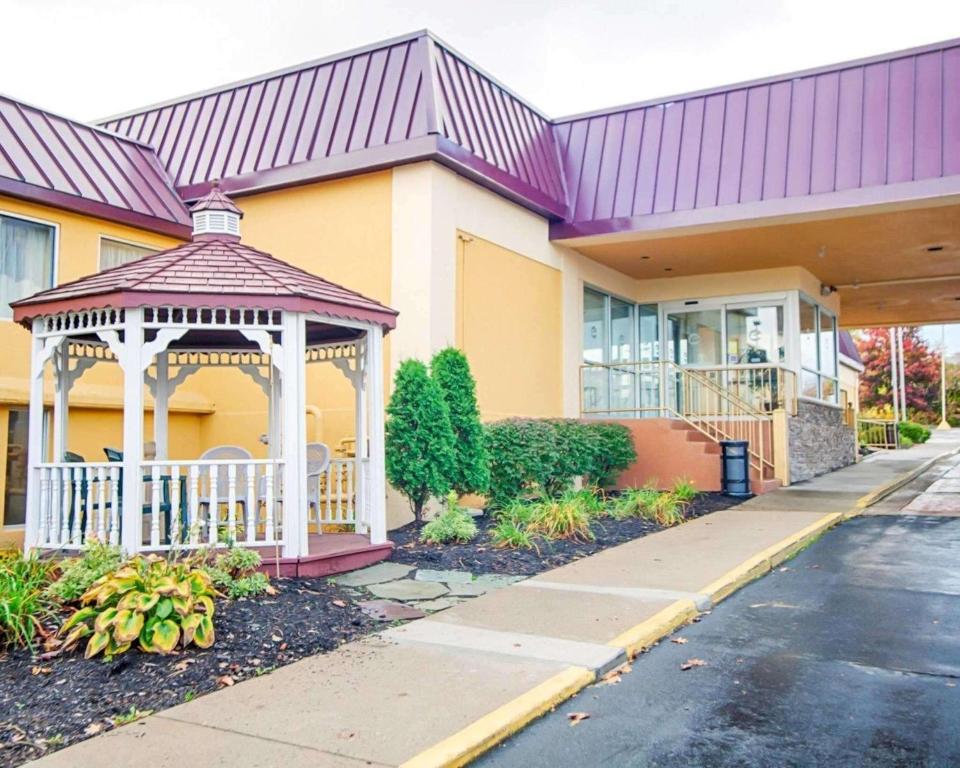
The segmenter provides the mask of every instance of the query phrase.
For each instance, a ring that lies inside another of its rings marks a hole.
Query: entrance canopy
[[[27,547],[77,548],[92,537],[119,543],[129,552],[216,544],[229,541],[248,546],[282,546],[285,558],[308,556],[308,521],[348,524],[378,545],[386,540],[383,444],[383,335],[395,327],[397,312],[375,301],[293,266],[240,242],[239,225],[242,212],[216,188],[192,207],[194,230],[192,242],[37,294],[13,304],[15,320],[31,330],[33,338],[30,397]],[[236,367],[259,384],[267,398],[269,457],[263,461],[238,455],[168,460],[168,401],[175,387],[202,367]],[[101,362],[117,362],[124,374],[123,446],[111,462],[88,462],[67,451],[69,389],[88,367]],[[356,392],[356,455],[334,475],[310,464],[325,461],[305,440],[306,364],[330,362],[349,378]],[[47,461],[43,433],[43,372],[52,363],[55,387],[52,460]],[[153,396],[155,456],[147,455],[143,431],[145,384]],[[341,515],[331,520],[323,516],[321,494],[334,492]]]

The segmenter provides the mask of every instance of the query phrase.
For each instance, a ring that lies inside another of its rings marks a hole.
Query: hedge
[[[538,491],[554,497],[568,488],[577,477],[584,477],[587,482],[600,486],[612,484],[620,473],[637,459],[630,431],[623,425],[605,422],[583,422],[571,420],[508,419],[485,425],[485,442],[490,462],[490,505],[498,508],[523,495]]]
[[[927,442],[931,435],[931,430],[925,426],[914,422],[907,421],[899,423],[898,427],[901,438],[906,438],[913,444],[921,444]]]

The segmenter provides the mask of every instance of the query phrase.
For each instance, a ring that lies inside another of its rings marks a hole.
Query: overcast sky
[[[0,23],[4,31],[0,54],[0,92],[74,118],[93,119],[337,52],[426,27],[552,117],[780,73],[960,37],[960,0],[592,0],[406,0],[272,0],[0,0]],[[950,347],[960,351],[960,325],[951,332]]]

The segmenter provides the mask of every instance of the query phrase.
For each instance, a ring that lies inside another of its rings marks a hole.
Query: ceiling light
[[[931,252],[931,253],[943,251],[945,246],[941,245],[933,245],[926,248],[927,252]]]
[[[827,253],[826,245],[821,245],[818,249],[817,256],[822,259],[826,257]]]

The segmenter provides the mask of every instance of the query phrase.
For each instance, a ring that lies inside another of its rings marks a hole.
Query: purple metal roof
[[[151,148],[104,130],[61,117],[0,95],[0,193],[108,219],[180,237],[189,233],[190,220],[187,210],[171,185]]]
[[[153,146],[181,195],[188,200],[202,195],[214,179],[233,194],[349,174],[427,158],[436,159],[556,218],[565,211],[563,184],[551,126],[545,117],[424,31],[401,38],[208,91],[103,121],[102,126]]]
[[[844,330],[840,330],[838,334],[839,344],[839,353],[851,360],[862,365],[862,360],[859,351],[850,331]]]
[[[637,217],[867,188],[960,174],[960,41],[949,41],[911,51],[566,119],[555,124],[569,191],[570,214],[566,223],[554,224],[550,234],[558,238],[633,230]]]

